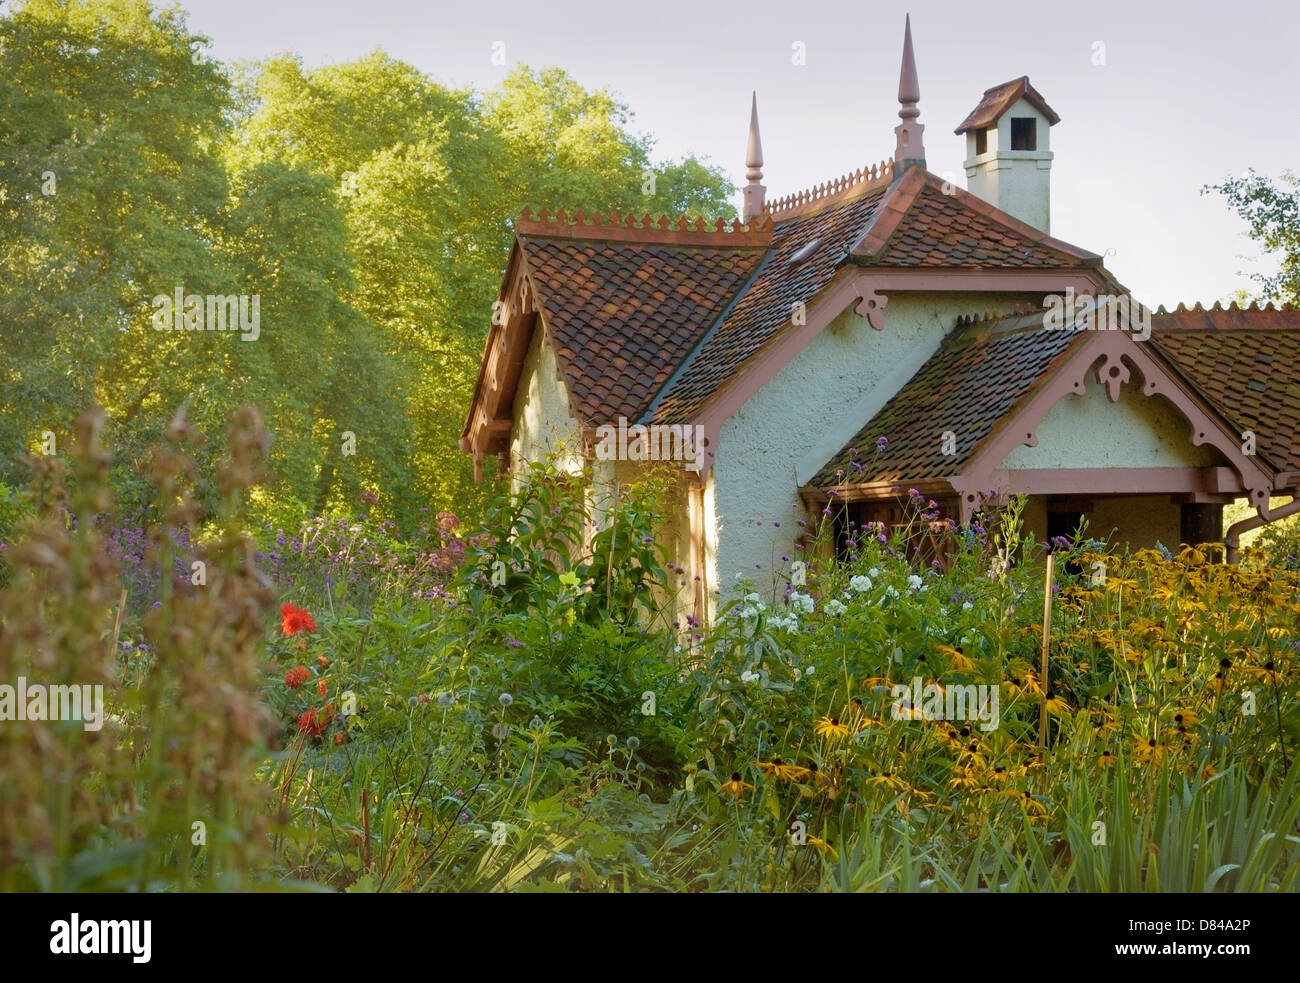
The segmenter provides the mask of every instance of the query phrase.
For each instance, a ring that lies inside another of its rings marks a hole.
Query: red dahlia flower
[[[310,677],[310,672],[306,666],[298,665],[289,669],[284,676],[284,684],[290,688],[297,689]]]
[[[295,635],[301,632],[314,632],[316,628],[316,623],[307,609],[297,607],[289,603],[284,603],[281,609],[281,625],[283,634],[287,636]]]

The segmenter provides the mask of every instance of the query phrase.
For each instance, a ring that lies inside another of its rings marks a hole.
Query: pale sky
[[[1087,4],[1016,0],[982,3],[911,0],[910,5],[852,2],[657,0],[652,3],[575,0],[185,0],[192,30],[213,38],[212,55],[228,61],[296,51],[308,66],[351,60],[379,47],[447,84],[493,88],[514,63],[562,67],[586,87],[612,89],[634,112],[633,128],[656,136],[655,159],[696,154],[725,169],[737,187],[744,183],[744,155],[751,90],[757,90],[769,200],[892,156],[904,11],[911,11],[928,169],[964,185],[964,139],[951,133],[989,87],[1025,74],[1062,119],[1052,130],[1052,235],[1106,256],[1107,267],[1146,304],[1210,303],[1244,287],[1258,251],[1219,195],[1200,195],[1200,187],[1251,167],[1274,178],[1284,169],[1300,170],[1300,55],[1300,7],[1291,0],[1200,0],[1151,4],[1126,0],[1093,0]],[[504,42],[507,66],[492,65],[493,43]],[[806,48],[806,65],[792,64],[792,45],[799,40]],[[1093,64],[1097,41],[1104,43],[1105,65]]]

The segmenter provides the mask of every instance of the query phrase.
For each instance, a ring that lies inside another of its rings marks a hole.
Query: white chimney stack
[[[1044,232],[1050,232],[1050,172],[1053,155],[1050,150],[1050,127],[1059,121],[1059,117],[1032,86],[1027,75],[987,90],[980,102],[955,132],[967,136],[967,155],[964,163],[969,191],[1010,215]]]

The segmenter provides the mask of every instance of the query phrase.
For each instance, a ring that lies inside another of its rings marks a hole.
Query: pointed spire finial
[[[758,217],[762,212],[764,207],[765,187],[761,184],[763,160],[757,113],[756,92],[753,93],[746,157],[746,175],[748,183],[744,190],[744,217],[746,221]]]
[[[910,13],[905,18],[905,34],[898,95],[900,106],[899,117],[905,120],[919,118],[918,102],[920,98],[919,83],[910,28]]]
[[[900,177],[907,167],[915,165],[925,166],[925,157],[922,137],[924,126],[918,122],[920,91],[912,39],[909,15],[905,15],[905,31],[898,97],[900,105],[898,114],[902,122],[895,130],[897,138],[895,157],[895,176]]]
[[[760,181],[763,176],[761,169],[763,165],[763,158],[757,113],[756,92],[753,92],[746,158],[747,178],[751,181]]]

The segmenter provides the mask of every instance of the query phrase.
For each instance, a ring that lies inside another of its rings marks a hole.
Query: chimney
[[[761,184],[763,160],[757,113],[756,91],[752,99],[746,159],[746,175],[748,183],[744,189],[744,219],[747,223],[761,214],[765,206],[765,187]]]
[[[1053,155],[1050,150],[1050,127],[1060,121],[1059,117],[1030,83],[1027,75],[987,90],[980,102],[955,132],[966,135],[967,153],[965,162],[968,190],[1003,211],[1044,232],[1050,232],[1050,171]]]
[[[925,154],[922,137],[925,126],[917,122],[919,111],[917,107],[920,97],[919,85],[910,29],[910,14],[905,16],[905,32],[898,97],[900,108],[898,115],[903,122],[895,128],[896,138],[896,148],[894,156],[894,173],[897,178],[907,167],[914,166],[925,167]]]

